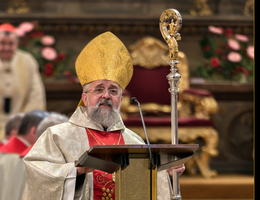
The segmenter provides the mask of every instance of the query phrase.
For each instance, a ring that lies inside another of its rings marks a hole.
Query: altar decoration
[[[71,50],[63,51],[59,51],[56,46],[57,41],[53,35],[47,35],[43,32],[35,31],[35,25],[37,22],[31,23],[33,22],[23,22],[16,28],[16,32],[19,37],[19,49],[26,51],[30,53],[34,56],[38,63],[40,72],[44,81],[51,80],[63,79],[67,79],[72,82],[77,82],[76,74],[74,68],[75,67],[69,67],[69,62],[70,58]]]
[[[204,78],[207,80],[227,80],[236,81],[242,83],[251,82],[253,79],[254,48],[250,43],[249,45],[249,40],[247,36],[239,34],[234,34],[230,28],[224,29],[221,27],[209,26],[208,29],[210,33],[209,35],[204,37],[199,43],[204,57],[204,62],[197,65],[196,75]]]

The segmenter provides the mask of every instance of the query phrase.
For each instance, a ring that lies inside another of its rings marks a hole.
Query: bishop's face
[[[119,114],[119,110],[122,98],[122,94],[120,86],[116,83],[112,81],[106,80],[99,80],[93,82],[88,85],[87,90],[83,92],[82,97],[88,116],[94,121],[95,121],[105,127],[111,126],[113,122],[114,124],[115,119]]]
[[[122,99],[122,94],[112,93],[114,89],[116,91],[119,93],[121,92],[120,86],[116,83],[112,81],[106,80],[96,80],[98,81],[91,82],[88,87],[87,92],[85,91],[82,95],[82,99],[84,103],[85,106],[87,106],[87,95],[88,97],[89,105],[92,106],[97,106],[102,99],[104,99],[111,100],[115,109],[119,109],[120,104]],[[99,106],[100,108],[104,108],[111,109],[111,106],[104,103],[103,105],[102,102]],[[103,92],[100,91],[102,90]],[[96,92],[99,91],[101,92]]]
[[[4,33],[5,32],[0,32],[0,59],[4,61],[10,61],[12,58],[14,54],[17,49],[18,45],[18,39],[16,35],[12,33],[8,34]]]

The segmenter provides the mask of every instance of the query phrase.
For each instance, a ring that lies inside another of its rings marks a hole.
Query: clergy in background
[[[40,76],[38,64],[34,57],[30,53],[17,49],[18,45],[18,38],[15,27],[10,24],[7,23],[0,25],[0,142],[3,138],[4,134],[4,127],[6,122],[11,115],[17,113],[25,113],[34,109],[44,110],[46,106],[45,92],[43,83]]]
[[[45,111],[39,110],[33,110],[31,111],[26,113],[22,119],[20,124],[19,127],[17,135],[12,137],[9,141],[0,148],[0,153],[3,154],[19,154],[35,143],[36,139],[37,127],[40,122],[47,116],[49,115],[49,113]]]
[[[23,157],[29,152],[30,148],[29,146],[29,148],[22,152],[19,159],[9,175],[8,178],[3,186],[2,191],[0,194],[0,200],[21,200],[22,198],[23,193],[25,185],[26,178],[25,165],[24,167]],[[40,136],[48,127],[63,123],[68,121],[68,117],[64,115],[62,115],[58,113],[50,113],[50,115],[46,116],[40,123],[37,127],[37,132],[36,137],[39,138]]]
[[[75,66],[78,78],[83,88],[82,98],[76,110],[67,123],[48,128],[37,141],[29,153],[25,156],[24,160],[27,174],[27,182],[24,193],[23,199],[30,200],[46,199],[51,200],[71,200],[75,199],[88,200],[115,199],[115,184],[112,174],[86,167],[75,167],[74,161],[76,160],[93,145],[105,145],[144,144],[142,138],[124,126],[123,122],[120,116],[120,106],[122,99],[122,90],[124,90],[130,81],[133,73],[133,68],[130,56],[126,48],[120,40],[109,31],[98,36],[88,43],[77,58]],[[170,193],[166,170],[158,173],[157,179],[158,183],[157,199],[170,199]],[[180,166],[181,172],[185,169]]]
[[[37,128],[38,124],[49,114],[45,111],[38,110],[34,110],[25,114],[21,121],[17,135],[18,136],[13,136],[7,143],[0,148],[0,200],[5,200],[5,199],[1,197],[4,192],[7,183],[10,177],[10,175],[14,173],[14,168],[17,164],[19,160],[20,154],[28,148],[35,143],[36,139]]]

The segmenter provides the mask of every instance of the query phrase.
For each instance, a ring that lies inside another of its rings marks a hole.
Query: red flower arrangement
[[[217,68],[219,66],[220,62],[218,58],[216,57],[211,57],[210,60],[211,65],[213,68]]]
[[[76,82],[77,80],[76,76],[75,69],[71,69],[67,66],[70,58],[69,53],[71,52],[59,52],[56,48],[56,41],[54,37],[50,35],[45,35],[45,32],[40,32],[34,31],[34,24],[30,22],[22,22],[17,28],[17,33],[20,38],[20,43],[19,48],[26,51],[30,52],[35,58],[39,64],[40,72],[43,78],[66,78],[71,81]],[[71,74],[70,78],[63,73],[69,70]]]
[[[249,40],[247,36],[239,34],[234,35],[232,30],[230,28],[224,29],[220,27],[209,26],[209,31],[214,35],[210,37],[208,36],[203,38],[200,42],[201,49],[204,57],[204,61],[203,64],[199,64],[196,71],[196,76],[200,76],[206,79],[217,80],[229,80],[238,81],[242,83],[254,80],[253,79],[253,69],[254,51],[254,47],[249,45]]]

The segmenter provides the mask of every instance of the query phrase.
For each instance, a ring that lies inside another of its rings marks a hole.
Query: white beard
[[[88,117],[96,124],[103,127],[107,128],[112,126],[118,121],[119,117],[119,109],[115,109],[114,106],[114,105],[111,99],[107,100],[106,99],[102,99],[98,102],[96,106],[92,106],[90,105],[88,97],[87,98],[87,105]],[[112,107],[110,108],[100,108],[99,106],[104,103],[105,103]],[[119,107],[120,109],[120,104]]]

